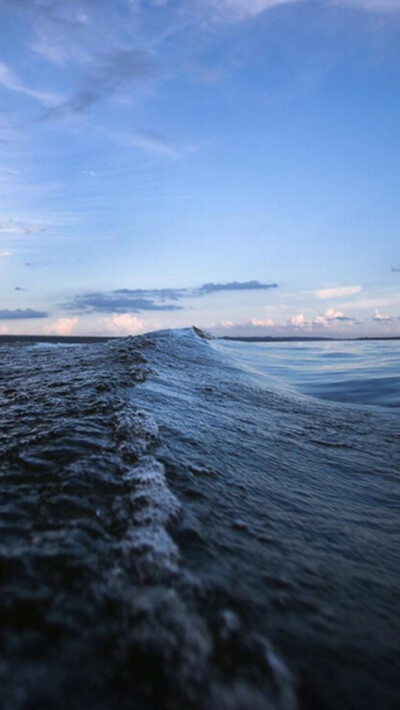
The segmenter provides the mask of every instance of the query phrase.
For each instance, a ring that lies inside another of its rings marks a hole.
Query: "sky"
[[[400,0],[0,0],[0,334],[121,335],[196,325],[218,335],[359,337],[400,335]]]

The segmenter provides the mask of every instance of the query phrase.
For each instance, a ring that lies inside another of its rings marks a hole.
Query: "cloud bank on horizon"
[[[116,0],[110,4],[87,0],[0,0],[0,191],[0,319],[10,332],[119,333],[197,324],[220,333],[262,333],[399,334],[400,298],[399,269],[391,266],[398,253],[398,195],[400,148],[397,138],[400,106],[397,84],[400,62],[400,0],[192,0]],[[272,273],[279,285],[252,279]]]

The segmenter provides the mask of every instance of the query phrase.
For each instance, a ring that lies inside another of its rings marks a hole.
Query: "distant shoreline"
[[[0,343],[4,343],[21,342],[30,343],[69,344],[67,343],[76,344],[86,344],[104,342],[111,340],[116,339],[116,336],[68,336],[46,335],[16,335],[2,334],[0,337]]]
[[[331,342],[364,341],[391,341],[400,340],[400,336],[389,336],[387,337],[371,336],[352,338],[334,338],[305,336],[224,336],[215,336],[211,339],[240,342],[259,343],[290,342]],[[67,344],[92,344],[105,342],[129,336],[68,336],[46,335],[22,335],[0,334],[0,343],[30,343]]]
[[[371,336],[347,338],[336,338],[305,336],[260,336],[222,336],[217,339],[222,340],[245,342],[295,342],[334,342],[357,341],[373,341],[400,340],[400,336],[389,336],[385,337],[379,336]]]

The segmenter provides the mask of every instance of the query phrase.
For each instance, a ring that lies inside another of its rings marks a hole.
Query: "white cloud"
[[[322,299],[339,298],[352,295],[358,293],[362,290],[362,286],[358,285],[352,286],[341,286],[322,289],[316,291],[315,295],[318,299]]]
[[[146,329],[145,325],[139,318],[128,313],[123,314],[113,314],[111,318],[103,319],[103,325],[107,329],[117,334],[122,335],[128,334],[132,335],[144,332]]]
[[[252,319],[251,321],[251,325],[259,327],[270,327],[274,325],[274,321],[271,319],[263,319],[265,320],[259,319]]]
[[[4,62],[0,62],[0,84],[9,90],[20,93],[37,100],[45,106],[50,106],[60,102],[60,96],[56,94],[30,88],[22,82],[11,68],[7,66]]]
[[[254,319],[244,323],[239,323],[226,319],[225,319],[218,322],[206,322],[202,327],[207,330],[211,330],[217,332],[235,329],[238,333],[244,330],[243,334],[252,334],[256,333],[256,329],[260,328],[271,327],[275,325],[271,319],[266,319],[262,320]]]
[[[61,336],[65,335],[69,335],[73,333],[78,322],[78,317],[72,317],[70,318],[61,318],[52,324],[44,328],[44,332],[48,334],[60,335]]]
[[[307,325],[308,325],[307,321],[304,315],[305,314],[297,314],[290,319],[289,323],[297,327],[303,327]]]
[[[347,326],[351,326],[355,324],[355,319],[351,317],[345,316],[343,312],[331,308],[326,310],[324,314],[320,314],[313,318],[308,320],[304,314],[298,314],[292,317],[287,323],[287,325],[297,328],[305,328],[312,329],[314,326],[319,327],[328,327],[333,324],[337,325],[339,322]]]
[[[331,308],[327,309],[325,313],[325,317],[329,320],[333,320],[337,319],[342,318],[344,317],[344,313],[340,311],[336,311],[335,309]]]
[[[333,325],[337,326],[338,322],[348,325],[354,325],[355,321],[354,317],[345,316],[345,314],[341,311],[336,310],[332,308],[328,308],[323,315],[321,314],[315,317],[310,324],[311,326],[329,327]]]
[[[12,254],[12,252],[6,250],[2,250],[1,252],[0,250],[0,259],[10,257]]]
[[[392,322],[392,317],[381,314],[378,309],[375,309],[373,316],[373,320],[380,322]]]

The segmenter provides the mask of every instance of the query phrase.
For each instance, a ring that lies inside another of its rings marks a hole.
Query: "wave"
[[[300,708],[394,708],[400,700],[398,663],[393,661],[399,649],[399,629],[396,612],[396,582],[400,569],[393,547],[398,528],[396,513],[399,501],[400,422],[390,409],[338,403],[306,396],[272,378],[262,382],[238,365],[219,344],[200,340],[190,331],[157,333],[149,354],[154,374],[136,390],[135,400],[155,413],[162,437],[156,454],[165,466],[169,485],[182,503],[182,515],[172,531],[185,567],[228,599],[226,605],[238,612],[249,628],[272,640],[293,675]],[[332,688],[332,675],[338,680]]]
[[[394,553],[398,530],[399,476],[399,422],[390,411],[324,402],[263,382],[263,386],[211,341],[189,328],[76,347],[40,348],[2,344],[3,378],[0,385],[0,543],[1,707],[10,710],[65,707],[65,697],[73,708],[203,709],[228,710],[393,709],[400,702],[397,603],[399,556]]]
[[[4,376],[1,385],[0,581],[3,589],[0,603],[2,662],[0,666],[1,706],[8,710],[64,707],[65,697],[73,708],[194,708],[271,708],[279,710],[294,710],[297,706],[293,677],[269,640],[248,619],[228,590],[197,572],[186,562],[179,539],[186,513],[185,502],[170,485],[168,467],[160,454],[164,437],[157,426],[159,407],[146,401],[145,386],[167,369],[172,383],[184,373],[194,376],[191,363],[184,358],[188,347],[199,365],[208,346],[191,332],[165,333],[88,346],[47,348],[2,346]]]

